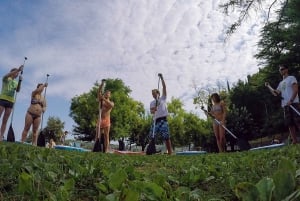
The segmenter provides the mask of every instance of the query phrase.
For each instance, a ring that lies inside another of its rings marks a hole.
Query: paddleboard
[[[145,155],[145,152],[140,152],[128,151],[124,151],[114,150],[113,152],[114,154],[127,155]]]
[[[205,154],[208,152],[204,151],[183,151],[181,152],[176,152],[176,155],[194,155]]]
[[[57,145],[53,147],[56,149],[65,150],[72,151],[76,151],[85,152],[90,151],[90,150],[78,147],[68,146],[61,145]]]
[[[275,144],[264,146],[252,148],[249,150],[256,150],[267,149],[271,149],[281,147],[286,145],[283,143],[279,143],[281,144]]]

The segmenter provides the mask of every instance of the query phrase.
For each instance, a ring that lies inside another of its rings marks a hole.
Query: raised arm
[[[102,101],[106,104],[106,108],[107,106],[109,110],[110,109],[114,107],[114,102],[110,101],[109,99],[104,97],[103,95],[102,97]]]
[[[97,94],[97,98],[99,102],[101,101],[104,89],[105,85],[105,81],[107,80],[103,79],[102,78],[101,84],[99,86]]]
[[[162,96],[167,96],[167,94],[166,85],[162,74],[160,72],[158,75],[161,79],[163,89],[162,87]]]
[[[43,83],[45,84],[39,84],[36,89],[32,92],[32,96],[35,96],[37,94],[41,94],[43,92],[44,88],[46,88],[48,85],[48,83]]]
[[[16,68],[12,70],[8,73],[6,75],[5,74],[3,78],[5,78],[5,79],[9,77],[14,77],[12,76],[17,75],[15,74],[23,71],[23,67],[25,66],[22,65],[18,68]]]

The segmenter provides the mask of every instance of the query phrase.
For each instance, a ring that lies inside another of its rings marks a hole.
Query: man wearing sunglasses
[[[296,111],[300,112],[299,102],[298,89],[298,85],[296,77],[294,76],[289,75],[287,66],[281,64],[280,66],[279,64],[279,71],[283,78],[276,89],[274,89],[270,86],[268,82],[264,84],[270,89],[271,93],[275,96],[281,95],[281,105],[284,110],[284,117],[285,123],[289,128],[290,134],[292,141],[293,145],[297,143],[297,139],[296,130],[295,126],[297,126],[300,131],[300,117],[297,113]]]

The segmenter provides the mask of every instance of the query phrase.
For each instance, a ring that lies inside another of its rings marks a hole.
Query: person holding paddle
[[[18,68],[12,68],[9,73],[3,76],[2,83],[2,88],[0,96],[0,118],[3,116],[0,132],[0,141],[2,141],[4,136],[4,133],[6,129],[6,125],[11,113],[13,109],[13,106],[15,102],[15,94],[17,89],[21,87],[17,86],[21,83],[16,80],[16,79],[23,70],[24,65],[22,65]],[[22,78],[20,75],[19,79],[22,80]]]
[[[289,127],[289,130],[293,145],[298,143],[296,132],[296,125],[299,130],[300,130],[300,117],[297,113],[297,112],[293,110],[293,108],[298,111],[300,111],[299,99],[298,92],[298,83],[296,77],[294,76],[289,75],[287,66],[281,64],[280,66],[279,64],[279,71],[283,79],[281,81],[276,89],[273,89],[268,82],[265,82],[265,86],[269,89],[271,93],[275,96],[281,95],[281,105],[283,109],[284,113],[284,120],[285,124]]]
[[[104,146],[104,150],[103,152],[107,153],[109,148],[110,140],[109,134],[111,125],[110,114],[115,103],[110,100],[111,95],[111,91],[107,90],[106,90],[103,95],[101,90],[99,90],[98,93],[98,100],[100,104],[100,109],[101,115],[100,113],[101,118],[99,122],[99,119],[96,128],[96,141],[98,137],[100,139],[101,139],[101,135],[103,132]],[[101,86],[98,88],[100,89],[103,87]],[[97,132],[101,131],[100,132],[100,133]],[[100,125],[100,130],[99,128]]]
[[[225,134],[225,129],[222,125],[226,126],[225,125],[226,115],[226,106],[224,101],[222,100],[221,99],[218,93],[214,93],[211,95],[212,107],[210,113],[213,114],[211,115],[221,123],[219,125],[215,120],[213,123],[213,129],[216,139],[219,152],[225,152],[226,141]]]
[[[160,91],[157,89],[153,89],[152,92],[152,96],[154,100],[150,102],[150,111],[153,116],[155,123],[151,128],[150,133],[152,139],[156,136],[152,136],[152,133],[162,135],[163,139],[165,140],[166,148],[168,152],[169,156],[170,155],[172,154],[172,150],[170,137],[168,121],[167,119],[168,113],[166,101],[167,97],[167,93],[166,86],[165,82],[163,78],[163,75],[159,73],[158,76],[159,76],[162,83],[162,96],[160,96]]]
[[[42,95],[43,90],[48,86],[47,82],[43,84],[41,83],[38,84],[36,90],[32,91],[31,98],[31,103],[26,113],[25,118],[25,124],[24,129],[22,133],[22,137],[21,142],[25,142],[29,130],[32,125],[32,145],[37,145],[38,133],[38,129],[41,121],[41,117],[42,115],[46,110],[46,101]]]

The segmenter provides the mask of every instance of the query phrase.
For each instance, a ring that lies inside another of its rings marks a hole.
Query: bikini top
[[[221,112],[219,113],[223,112],[223,110],[222,105],[213,105],[212,107],[212,111],[215,112]]]
[[[43,108],[43,102],[40,98],[32,97],[31,102],[31,104],[38,104],[42,106]]]

